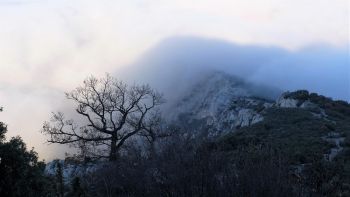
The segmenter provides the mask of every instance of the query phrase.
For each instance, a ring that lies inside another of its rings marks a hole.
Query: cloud
[[[277,47],[267,47],[259,45],[242,45],[222,40],[192,37],[172,37],[161,42],[146,53],[137,61],[123,70],[116,72],[116,76],[124,77],[125,80],[148,83],[164,92],[169,99],[174,98],[175,95],[181,95],[181,91],[187,89],[191,84],[196,82],[199,76],[211,70],[217,70],[224,71],[237,76],[251,82],[277,88],[286,91],[291,91],[299,89],[307,89],[335,99],[341,99],[350,101],[350,73],[349,50],[347,47],[341,48],[337,48],[327,45],[314,45],[295,51],[290,51]]]
[[[253,76],[249,78],[252,81],[277,86],[286,90],[307,89],[307,90],[316,92],[335,99],[340,99],[350,101],[350,69],[349,48],[346,47],[342,48],[336,48],[325,45],[314,45],[277,58],[258,70]]]

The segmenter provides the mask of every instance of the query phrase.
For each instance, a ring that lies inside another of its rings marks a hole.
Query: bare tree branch
[[[97,148],[97,146],[108,148],[110,160],[115,160],[120,149],[128,139],[146,129],[145,125],[149,125],[153,116],[149,116],[156,108],[164,102],[162,95],[153,90],[147,85],[137,85],[129,86],[107,74],[104,78],[98,79],[92,76],[87,78],[81,86],[70,92],[66,93],[67,99],[72,100],[76,105],[76,111],[83,119],[77,122],[88,122],[79,127],[74,121],[65,119],[63,113],[53,113],[50,123],[45,121],[42,132],[50,136],[49,143],[68,144],[84,147],[89,147],[88,143],[92,143],[91,147]]]

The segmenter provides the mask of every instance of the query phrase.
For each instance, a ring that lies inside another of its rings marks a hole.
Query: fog
[[[160,41],[130,64],[122,67],[116,67],[110,71],[116,78],[121,79],[130,84],[135,83],[147,83],[164,94],[168,104],[176,100],[206,73],[214,70],[223,71],[236,76],[256,85],[272,87],[284,91],[292,91],[298,89],[304,89],[337,99],[350,100],[350,75],[349,50],[346,46],[342,48],[319,44],[306,47],[299,50],[290,51],[279,47],[256,45],[244,45],[224,40],[195,37],[171,37]],[[44,157],[49,160],[56,157],[62,157],[68,146],[49,145],[45,144],[45,137],[39,133],[43,120],[49,120],[50,112],[58,110],[67,113],[67,117],[75,117],[71,102],[65,99],[63,90],[50,87],[43,88],[27,86],[23,88],[16,88],[12,86],[3,86],[1,94],[2,104],[6,109],[1,114],[1,120],[7,123],[11,123],[9,134],[13,136],[13,128],[18,128],[17,122],[25,125],[25,131],[20,134],[25,139],[32,139],[30,145],[35,144],[35,146]],[[14,103],[18,103],[9,110],[6,107]],[[76,84],[64,91],[72,90]],[[96,76],[103,76],[101,73]]]
[[[254,84],[267,86],[285,91],[291,91],[299,89],[306,89],[312,92],[316,92],[335,99],[350,100],[350,73],[349,50],[347,47],[341,48],[335,48],[331,46],[319,44],[312,45],[295,51],[289,51],[278,47],[255,45],[242,45],[223,40],[194,37],[171,37],[160,42],[132,64],[123,69],[116,71],[115,76],[132,83],[147,83],[164,93],[167,99],[171,102],[172,98],[177,97],[188,87],[195,82],[205,73],[215,70],[227,72]]]

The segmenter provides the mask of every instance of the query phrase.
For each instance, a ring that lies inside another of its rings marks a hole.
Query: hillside
[[[342,101],[333,101],[332,99],[302,90],[304,91],[289,92],[285,93],[279,98],[274,106],[266,110],[264,116],[264,120],[258,123],[248,127],[243,127],[232,133],[226,135],[218,139],[215,144],[226,151],[231,151],[250,146],[259,146],[266,144],[282,152],[287,161],[288,165],[295,168],[295,172],[298,176],[298,181],[302,181],[315,190],[321,190],[329,195],[331,190],[337,191],[342,189],[342,192],[331,194],[335,196],[349,194],[350,172],[350,162],[349,158],[350,148],[350,107],[349,103]]]
[[[196,84],[190,87],[185,95],[172,105],[165,117],[168,121],[164,128],[172,131],[172,135],[157,139],[156,146],[149,149],[148,141],[139,142],[129,141],[116,163],[101,161],[86,163],[69,158],[64,161],[55,161],[47,164],[46,171],[49,176],[57,176],[58,162],[62,167],[62,174],[65,184],[70,183],[75,176],[80,177],[85,191],[92,195],[106,195],[106,186],[114,195],[129,196],[153,196],[157,195],[168,196],[344,196],[350,195],[350,104],[343,101],[336,101],[321,95],[303,90],[282,93],[279,97],[274,96],[277,90],[248,83],[234,76],[219,72],[214,72],[204,77]]]

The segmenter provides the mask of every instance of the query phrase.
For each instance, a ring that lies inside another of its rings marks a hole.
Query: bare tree
[[[82,142],[85,147],[93,147],[93,152],[95,157],[105,157],[112,161],[116,160],[119,152],[126,140],[139,133],[145,129],[148,121],[153,121],[150,115],[158,106],[164,102],[162,95],[153,90],[147,85],[137,85],[129,86],[124,83],[119,81],[107,74],[104,78],[98,79],[92,76],[84,80],[83,85],[66,94],[67,99],[74,101],[76,105],[76,112],[83,117],[87,124],[79,126],[71,119],[66,120],[62,112],[54,113],[50,122],[45,122],[43,128],[42,132],[50,136],[49,143],[68,144],[75,146],[81,146]],[[106,147],[110,155],[105,155]]]

